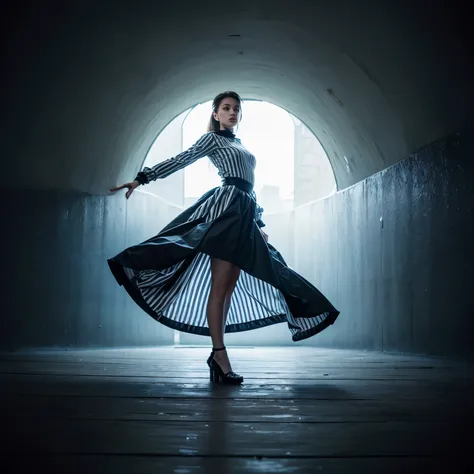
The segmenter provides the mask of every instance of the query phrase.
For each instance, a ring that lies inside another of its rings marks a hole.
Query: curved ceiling
[[[48,2],[21,10],[13,5],[4,17],[10,32],[3,57],[5,122],[3,136],[5,163],[2,179],[6,185],[68,189],[105,195],[111,185],[133,179],[156,136],[174,117],[196,103],[207,101],[223,90],[236,90],[241,96],[269,101],[288,110],[305,123],[319,138],[333,166],[339,190],[345,188],[405,157],[409,153],[466,124],[474,103],[469,56],[450,9],[427,10],[394,2],[304,1],[283,1],[241,0],[232,5],[221,2],[111,2],[110,8],[87,0],[74,7],[58,7]],[[271,120],[262,116],[262,126],[271,127]]]

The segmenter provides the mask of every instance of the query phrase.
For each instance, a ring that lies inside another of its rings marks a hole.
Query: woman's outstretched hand
[[[127,188],[128,190],[125,196],[128,199],[134,190],[135,189],[139,186],[139,182],[135,180],[134,181],[118,186],[115,187],[110,189],[111,192],[115,192],[121,189]]]

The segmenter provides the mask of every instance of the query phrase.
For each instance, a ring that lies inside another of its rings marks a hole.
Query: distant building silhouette
[[[293,117],[295,125],[294,176],[294,205],[298,206],[330,195],[335,190],[335,179],[331,165],[324,150],[315,136],[301,121]]]
[[[279,186],[265,184],[258,193],[257,198],[260,205],[265,208],[265,213],[276,213],[290,210],[297,206],[328,196],[335,190],[335,180],[332,168],[324,150],[315,136],[300,120],[290,114],[294,124],[294,175],[293,182],[294,188],[293,197],[282,199],[282,191]],[[158,137],[150,149],[143,166],[151,166],[183,151],[183,128],[190,111],[184,112],[169,124]],[[177,206],[186,207],[194,203],[202,193],[196,196],[186,196],[185,175],[185,170],[181,170],[163,180],[158,180],[147,185],[146,190]],[[216,171],[211,169],[210,173]]]

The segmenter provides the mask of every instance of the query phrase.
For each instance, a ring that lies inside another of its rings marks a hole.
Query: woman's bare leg
[[[240,268],[233,265],[231,272],[232,273],[230,282],[227,291],[224,307],[224,315],[223,326],[225,330],[226,322],[232,299],[232,295],[237,283],[238,279],[240,275]]]
[[[239,275],[240,271],[237,267],[228,262],[212,257],[211,260],[211,267],[212,279],[210,292],[207,307],[207,318],[213,347],[218,348],[224,346],[224,333],[227,314],[230,306],[231,296]],[[229,372],[232,368],[226,351],[219,351],[214,354],[215,359],[225,373]]]

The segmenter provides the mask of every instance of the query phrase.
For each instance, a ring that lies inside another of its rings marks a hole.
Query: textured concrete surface
[[[7,41],[2,42],[2,161],[0,214],[4,246],[2,284],[7,298],[3,301],[0,340],[3,347],[39,345],[157,344],[170,341],[171,333],[131,306],[122,289],[113,284],[104,260],[127,245],[148,237],[167,222],[178,210],[138,193],[126,206],[122,196],[107,196],[110,186],[132,179],[140,168],[152,142],[169,121],[197,102],[207,101],[224,89],[235,89],[245,97],[270,101],[298,116],[319,138],[332,162],[340,194],[297,211],[295,267],[310,278],[343,312],[337,326],[318,336],[317,343],[349,347],[453,353],[469,349],[473,306],[469,302],[472,229],[471,141],[467,132],[460,147],[444,146],[443,137],[470,122],[474,105],[472,67],[466,25],[469,17],[453,2],[426,7],[416,2],[348,2],[243,0],[229,8],[216,1],[182,3],[123,1],[100,4],[87,0],[58,6],[51,2],[4,2],[0,16]],[[428,143],[437,143],[427,153],[387,168]],[[262,118],[262,126],[271,126],[271,118]]]
[[[127,202],[123,194],[112,197],[96,196],[67,192],[21,190],[2,194],[1,219],[9,224],[3,230],[2,240],[7,250],[3,256],[5,270],[2,274],[2,285],[4,289],[0,337],[0,347],[13,348],[37,346],[64,347],[70,346],[89,347],[120,345],[173,343],[173,331],[155,322],[131,301],[122,288],[118,286],[109,269],[106,260],[128,246],[142,241],[154,234],[178,213],[179,209],[170,206],[158,199],[138,191]]]
[[[335,347],[452,355],[473,354],[473,305],[471,296],[474,229],[474,171],[470,153],[474,145],[471,128],[437,142],[378,174],[329,198],[298,208],[295,212],[266,216],[267,230],[274,245],[279,248],[289,263],[317,286],[341,312],[336,324],[303,344]],[[3,304],[1,341],[3,347],[46,346],[153,345],[173,342],[173,332],[154,321],[133,304],[111,276],[105,259],[124,248],[151,237],[180,210],[155,197],[137,191],[128,202],[122,195],[110,197],[21,190],[4,194],[2,220],[9,223],[2,236],[9,250],[4,257],[7,270],[2,276],[7,289]],[[230,344],[292,344],[286,324],[228,336]],[[209,339],[181,333],[182,344],[209,344]]]
[[[315,349],[307,347],[289,348],[230,348],[234,369],[245,376],[243,386],[211,386],[205,364],[209,348],[164,348],[152,349],[31,352],[0,356],[0,405],[2,442],[0,452],[7,472],[96,473],[215,473],[224,474],[267,473],[304,474],[318,472],[365,474],[369,472],[397,474],[472,473],[471,445],[473,366],[432,357]]]
[[[308,342],[318,345],[452,355],[472,355],[474,327],[474,306],[472,298],[472,277],[474,230],[474,164],[471,158],[474,144],[471,128],[437,142],[382,172],[330,198],[298,209],[295,214],[295,232],[298,237],[294,264],[327,295],[341,312],[336,325]]]
[[[129,180],[139,169],[154,138],[175,117],[194,104],[212,99],[220,90],[235,89],[245,97],[266,100],[283,107],[300,119],[319,137],[333,165],[339,189],[347,187],[400,160],[404,156],[458,128],[471,116],[474,103],[472,67],[461,33],[469,17],[453,2],[432,4],[428,10],[423,2],[371,2],[294,0],[242,0],[228,8],[218,1],[157,2],[122,0],[111,2],[49,2],[3,2],[2,29],[7,35],[2,52],[2,108],[6,121],[2,131],[2,152],[6,158],[0,179],[2,184],[25,187],[58,188],[105,194],[111,183]],[[262,118],[262,126],[271,126],[271,117]],[[22,176],[12,182],[11,176]]]

